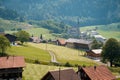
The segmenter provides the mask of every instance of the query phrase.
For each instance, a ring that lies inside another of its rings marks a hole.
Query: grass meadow
[[[85,53],[84,51],[80,51],[73,49],[60,46],[58,46],[50,44],[46,44],[42,43],[38,44],[32,43],[28,43],[29,45],[42,49],[47,50],[45,49],[53,51],[56,56],[58,62],[66,64],[64,63],[68,62],[73,65],[79,65],[77,64],[81,65],[85,65],[88,66],[98,64],[92,60],[87,58],[83,56]]]
[[[26,63],[26,67],[25,67],[23,72],[23,76],[25,80],[41,80],[41,79],[48,71],[55,70],[59,70],[59,68],[63,69],[64,67],[64,69],[68,67],[66,67],[52,66],[44,65],[34,64]]]
[[[44,50],[34,47],[30,46],[13,46],[7,50],[7,53],[10,55],[14,55],[23,56],[27,59],[32,60],[36,60],[46,62],[50,62],[51,58],[48,52]]]

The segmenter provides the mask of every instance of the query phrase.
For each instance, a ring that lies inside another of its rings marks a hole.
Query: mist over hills
[[[103,24],[107,24],[115,22],[119,22],[120,20],[120,0],[1,0],[2,2],[0,4],[5,7],[9,9],[11,9],[17,12],[19,15],[24,16],[25,19],[30,20],[46,20],[51,19],[55,21],[67,23],[72,25],[76,26],[78,20],[78,18],[80,22],[80,26],[93,25]]]

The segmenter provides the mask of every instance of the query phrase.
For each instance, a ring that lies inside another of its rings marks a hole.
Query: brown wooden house
[[[110,71],[106,66],[102,65],[101,66],[87,67],[85,67],[79,68],[78,75],[80,76],[81,80],[116,80],[116,78]]]
[[[25,64],[24,57],[18,56],[10,56],[6,57],[0,57],[0,80],[22,80],[22,77],[23,67],[25,67]]]
[[[71,38],[67,40],[66,41],[66,46],[72,48],[81,49],[86,50],[90,50],[91,49],[92,41],[88,41],[83,39],[77,39]]]
[[[79,77],[76,72],[72,69],[64,69],[64,70],[50,71],[40,80],[80,80]]]

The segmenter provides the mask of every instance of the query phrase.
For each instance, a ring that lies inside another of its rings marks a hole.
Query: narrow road
[[[58,63],[58,60],[57,62],[56,57],[53,51],[49,50],[48,52],[50,53],[51,57],[51,62]]]

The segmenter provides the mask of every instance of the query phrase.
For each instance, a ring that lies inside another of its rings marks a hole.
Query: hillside
[[[106,38],[114,38],[120,40],[120,23],[111,23],[113,24],[103,25],[98,25],[92,26],[80,27],[80,29],[81,31],[92,30],[96,28],[97,26],[97,32],[99,32],[99,34],[100,34]]]
[[[0,28],[3,28],[5,30],[9,30],[14,31],[18,29],[26,29],[34,27],[33,26],[29,24],[24,22],[25,23],[16,21],[11,20],[7,20],[0,18]]]
[[[24,18],[28,20],[28,19],[35,20],[46,20],[50,19],[61,22],[62,21],[69,24],[76,26],[77,22],[78,17],[79,18],[80,24],[80,26],[100,24],[105,24],[115,22],[119,22],[120,20],[120,0],[96,0],[92,1],[88,0],[55,0],[1,0],[1,6],[5,7],[12,10],[17,11],[18,14],[19,12],[19,15],[24,16]]]

